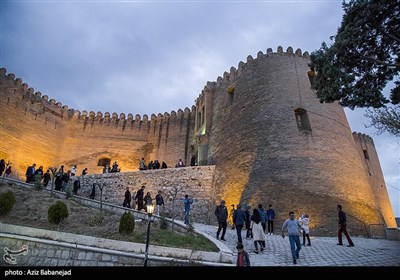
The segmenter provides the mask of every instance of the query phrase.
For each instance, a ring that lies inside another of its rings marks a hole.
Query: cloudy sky
[[[126,1],[6,1],[0,1],[0,67],[4,67],[35,89],[63,104],[78,110],[140,114],[157,114],[192,106],[207,81],[214,81],[232,66],[237,67],[239,61],[245,61],[249,54],[256,58],[257,51],[283,46],[284,50],[289,46],[311,52],[319,48],[322,41],[329,42],[329,37],[335,34],[342,17],[341,1]],[[364,127],[369,124],[362,109],[346,111],[352,130],[369,134],[373,137],[378,151],[395,215],[400,218],[400,154],[399,139],[386,134],[374,135],[375,129]]]

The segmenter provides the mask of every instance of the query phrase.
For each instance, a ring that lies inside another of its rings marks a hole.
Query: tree
[[[391,134],[398,137],[400,136],[400,105],[396,105],[388,108],[381,108],[373,111],[368,109],[365,116],[371,119],[371,125],[375,127],[379,131],[376,133],[380,134],[386,131]]]
[[[169,191],[170,197],[172,197],[172,214],[171,212],[172,220],[171,231],[174,232],[174,223],[176,215],[175,210],[175,204],[178,193],[181,192],[181,188],[176,186],[174,186],[172,190]]]
[[[51,197],[53,197],[54,183],[55,179],[55,175],[57,171],[57,167],[49,167],[49,171],[50,170],[52,174],[51,179]]]
[[[385,107],[386,103],[399,104],[400,100],[400,82],[399,78],[400,64],[399,54],[400,50],[400,6],[398,1],[388,0],[352,0],[342,3],[344,13],[341,25],[338,29],[337,34],[330,39],[335,41],[329,46],[323,41],[321,48],[310,55],[310,64],[313,88],[315,89],[321,102],[331,102],[338,101],[342,105],[353,109],[357,107],[367,107],[378,108]],[[394,86],[391,90],[390,100],[385,97],[382,92],[388,82],[394,80]]]

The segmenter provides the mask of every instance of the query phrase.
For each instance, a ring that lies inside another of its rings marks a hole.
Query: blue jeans
[[[184,222],[187,226],[188,225],[190,224],[189,219],[190,215],[190,211],[185,211],[185,215]]]
[[[243,243],[242,240],[241,231],[243,227],[243,225],[236,225],[237,236],[238,238],[238,243]]]
[[[301,250],[301,245],[300,238],[299,236],[289,235],[289,240],[292,254],[293,260],[294,261],[296,261],[298,255],[300,250]],[[297,248],[296,250],[295,248],[295,244]]]

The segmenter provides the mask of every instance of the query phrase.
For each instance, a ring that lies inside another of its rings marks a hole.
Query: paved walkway
[[[296,265],[292,263],[292,259],[288,237],[282,238],[280,231],[275,233],[278,235],[266,235],[266,250],[258,254],[253,253],[254,247],[252,240],[245,239],[246,230],[242,230],[242,235],[244,248],[249,253],[252,266],[400,266],[400,241],[387,240],[383,239],[370,239],[359,237],[351,237],[356,247],[347,247],[347,241],[343,235],[344,246],[337,246],[337,237],[311,237],[311,242],[312,246],[302,246],[299,258]],[[236,249],[237,239],[236,230],[232,230],[228,227],[225,237],[226,241],[220,241],[227,245],[234,253],[234,258],[236,261]],[[209,235],[215,239],[217,228],[218,227],[196,223],[194,225],[195,229]]]

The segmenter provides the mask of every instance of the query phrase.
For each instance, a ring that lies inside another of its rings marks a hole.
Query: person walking
[[[261,217],[258,209],[254,208],[253,210],[253,214],[251,218],[251,227],[253,235],[253,241],[255,248],[254,253],[258,254],[259,252],[258,247],[258,243],[260,246],[260,250],[263,252],[266,246],[265,243],[265,235],[261,222]]]
[[[246,218],[245,223],[245,227],[247,231],[246,232],[246,239],[254,238],[253,237],[251,227],[250,228],[251,222],[251,216],[250,211],[251,207],[248,205],[246,205],[245,208],[245,212]]]
[[[194,155],[192,155],[190,162],[190,166],[195,166],[196,164],[196,159]]]
[[[235,226],[233,220],[233,214],[235,210],[235,205],[233,204],[230,206],[232,207],[229,212],[229,217],[228,217],[229,219],[232,223],[231,229],[234,230],[235,228]]]
[[[5,169],[6,168],[5,161],[6,160],[2,159],[0,161],[0,176],[2,176]]]
[[[244,247],[242,243],[239,243],[236,247],[236,248],[238,251],[237,260],[236,262],[236,266],[250,266],[250,259],[249,255],[244,249]]]
[[[130,206],[131,200],[131,194],[129,190],[129,187],[126,187],[126,189],[124,197],[123,207],[131,208],[131,204]]]
[[[266,232],[267,217],[267,213],[263,207],[262,204],[258,204],[258,208],[260,215],[261,219],[261,223],[264,233]]]
[[[227,219],[228,215],[227,208],[225,205],[226,201],[222,200],[219,206],[217,206],[215,210],[215,214],[217,218],[218,224],[218,229],[216,234],[216,238],[219,239],[219,235],[222,229],[222,231],[221,240],[226,241],[225,239],[224,239],[227,227]]]
[[[96,183],[93,183],[91,193],[89,198],[92,199],[96,198],[95,197]]]
[[[268,230],[268,234],[273,235],[273,222],[275,218],[275,214],[274,209],[273,209],[271,204],[270,203],[269,208],[267,211],[267,216]]]
[[[5,177],[9,177],[12,171],[12,167],[10,166],[9,165],[5,172]]]
[[[283,232],[287,229],[288,232],[290,245],[293,259],[293,264],[297,264],[297,259],[299,259],[299,251],[301,250],[300,235],[300,231],[301,227],[298,220],[295,219],[295,215],[294,212],[290,212],[289,215],[289,219],[287,219],[284,223],[282,227],[282,237],[285,238],[285,233]]]
[[[156,200],[156,212],[158,216],[160,216],[161,208],[165,205],[164,202],[161,190],[159,190],[158,193],[155,198]]]
[[[36,164],[35,163],[31,166],[27,166],[29,167],[27,168],[25,176],[26,176],[26,182],[28,183],[34,180],[33,176],[34,178]]]
[[[238,244],[241,243],[243,243],[242,238],[241,232],[245,222],[246,218],[245,212],[241,209],[241,205],[239,204],[238,203],[237,208],[233,214],[233,220],[236,228],[238,240]]]
[[[303,246],[307,245],[305,243],[306,236],[308,242],[307,246],[311,246],[311,244],[309,234],[309,215],[307,214],[302,214],[299,220],[300,225],[301,225],[303,236],[303,240],[302,244]]]
[[[190,225],[190,216],[191,204],[193,204],[193,200],[191,197],[190,199],[188,195],[185,195],[185,199],[183,200],[185,213],[184,223],[187,225]]]
[[[346,221],[347,221],[346,213],[342,210],[342,206],[341,205],[337,205],[338,215],[339,230],[338,231],[338,241],[337,245],[343,245],[342,240],[342,233],[344,233],[346,237],[349,244],[348,247],[354,247],[354,244],[351,239],[350,236],[347,231],[346,227],[347,225]]]
[[[48,184],[51,179],[51,177],[50,170],[47,170],[45,174],[43,176],[43,184],[45,188],[46,188]]]
[[[137,202],[137,210],[140,211],[142,210],[140,209],[144,209],[143,203],[144,201],[144,192],[145,186],[143,185],[137,192],[135,198]]]
[[[80,181],[78,177],[77,177],[74,182],[73,185],[73,195],[77,195],[78,190],[81,188]]]
[[[145,207],[146,213],[148,208],[147,207],[148,205],[152,205],[152,202],[153,198],[151,197],[151,193],[149,192],[147,192],[146,196],[144,198]]]

